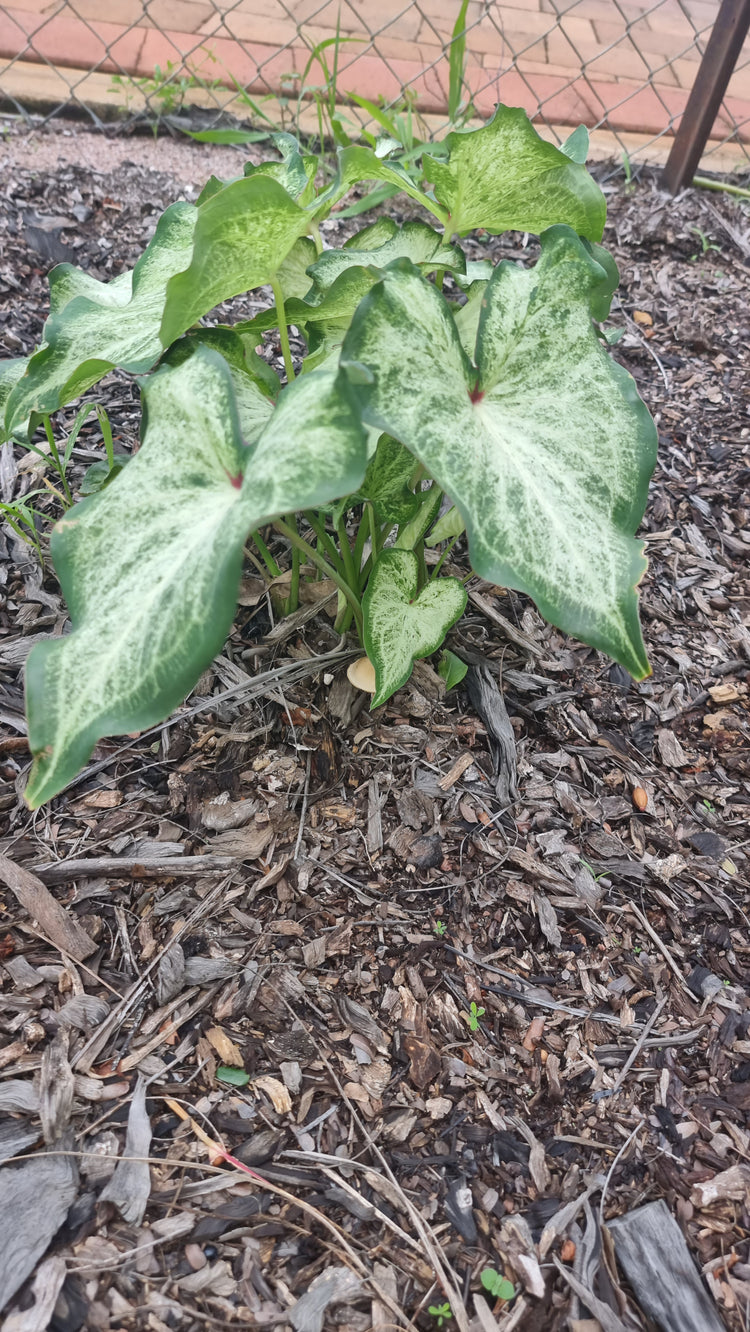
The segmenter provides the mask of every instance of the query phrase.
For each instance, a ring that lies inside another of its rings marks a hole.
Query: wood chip
[[[40,879],[5,856],[0,856],[0,879],[13,893],[19,902],[38,925],[42,934],[52,942],[62,953],[67,954],[77,961],[82,961],[96,951],[97,945],[88,934],[52,895]]]
[[[151,1182],[148,1160],[151,1142],[151,1127],[146,1108],[146,1081],[139,1077],[130,1107],[125,1145],[122,1158],[118,1162],[112,1177],[100,1195],[100,1201],[111,1201],[127,1223],[138,1226],[142,1221],[150,1193]]]
[[[608,1223],[608,1227],[613,1236],[617,1258],[643,1310],[665,1332],[724,1332],[724,1325],[695,1268],[681,1230],[665,1202],[661,1199],[638,1208]]]
[[[0,1171],[0,1233],[4,1237],[0,1249],[0,1308],[4,1307],[32,1272],[66,1217],[77,1191],[77,1173],[72,1157],[65,1155],[42,1155],[18,1165],[6,1165]]]

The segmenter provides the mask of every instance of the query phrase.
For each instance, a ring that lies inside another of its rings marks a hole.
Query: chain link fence
[[[48,117],[74,109],[98,123],[184,115],[187,108],[202,108],[205,125],[227,123],[227,116],[256,124],[267,120],[314,131],[335,117],[350,134],[364,126],[382,133],[379,108],[415,119],[422,135],[445,128],[451,111],[454,124],[490,115],[497,101],[521,106],[558,141],[579,122],[598,132],[600,151],[661,160],[681,117],[719,7],[718,0],[465,0],[378,0],[273,0],[111,0],[103,19],[100,0],[4,0],[0,5],[0,99],[14,114]],[[745,42],[703,156],[706,167],[745,171],[750,164],[750,43]],[[450,51],[462,74],[460,106],[450,88]]]

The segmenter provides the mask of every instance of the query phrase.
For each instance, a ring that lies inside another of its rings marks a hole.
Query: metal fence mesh
[[[333,84],[345,128],[373,122],[367,111],[350,100],[350,93],[421,117],[428,130],[444,128],[448,117],[449,53],[460,0],[355,0],[111,0],[104,19],[99,0],[16,0],[0,4],[0,95],[19,115],[37,111],[48,117],[75,106],[97,122],[115,115],[126,121],[146,111],[152,118],[202,105],[217,121],[223,113],[257,122],[259,115],[315,129],[321,102]],[[482,0],[469,0],[466,16],[462,115],[488,116],[498,100],[522,107],[559,139],[572,124],[584,123],[604,136],[611,149],[649,156],[680,119],[718,9],[718,0]],[[712,132],[705,159],[729,169],[746,169],[750,160],[750,40],[744,46]]]

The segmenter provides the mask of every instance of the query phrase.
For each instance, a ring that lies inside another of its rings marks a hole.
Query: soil
[[[545,625],[527,599],[475,580],[450,646],[471,664],[468,684],[448,694],[428,662],[387,705],[370,715],[344,680],[346,659],[324,613],[273,625],[251,567],[226,650],[173,719],[144,736],[101,743],[81,779],[33,816],[19,798],[28,764],[22,694],[22,664],[38,636],[60,633],[67,619],[53,570],[5,526],[0,537],[0,882],[0,1145],[6,1158],[0,1208],[15,1238],[0,1266],[10,1304],[40,1329],[263,1327],[524,1329],[688,1327],[675,1312],[705,1298],[717,1326],[740,1331],[750,1321],[750,837],[750,580],[749,211],[731,196],[691,191],[671,200],[647,170],[630,185],[603,167],[610,216],[605,237],[623,279],[609,327],[623,332],[612,353],[632,373],[659,426],[660,457],[642,530],[650,561],[641,606],[653,677],[636,685],[617,666]],[[49,267],[69,260],[106,279],[135,263],[165,206],[196,191],[227,152],[144,139],[90,156],[87,134],[73,124],[27,141],[16,131],[0,150],[0,344],[8,357],[29,353],[42,337]],[[616,1221],[662,1199],[693,1260],[685,1269],[664,1226],[645,1261],[628,1265]],[[106,406],[120,452],[137,442],[139,398],[129,377],[113,374],[88,396]],[[55,480],[35,456],[5,445],[0,480],[6,504]],[[94,416],[83,425],[68,474],[74,489],[104,445]],[[473,253],[526,260],[534,248],[515,235],[472,240]],[[489,1267],[514,1286],[509,1302],[490,1293]],[[506,708],[516,745],[497,744]],[[33,501],[49,517],[60,511],[53,493]],[[657,1287],[677,1322],[653,1310]],[[58,418],[64,435],[78,406]]]

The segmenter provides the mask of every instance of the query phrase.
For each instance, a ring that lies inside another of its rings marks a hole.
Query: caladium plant
[[[464,583],[442,572],[445,556],[465,531],[472,568],[488,580],[527,593],[550,622],[613,657],[639,679],[650,672],[638,621],[636,589],[646,565],[636,536],[655,459],[656,431],[629,375],[613,360],[597,324],[607,318],[618,272],[601,242],[605,200],[585,166],[588,136],[578,129],[561,149],[542,140],[521,110],[501,106],[485,127],[450,135],[421,157],[422,186],[379,150],[355,145],[341,150],[334,182],[316,188],[315,164],[288,135],[275,136],[279,160],[248,167],[236,180],[211,180],[196,203],[168,207],[136,268],[104,284],[64,264],[50,274],[50,314],[40,349],[28,359],[0,362],[1,437],[29,443],[39,421],[81,395],[114,367],[139,375],[143,406],[141,446],[129,465],[63,515],[52,530],[50,551],[70,613],[72,632],[34,647],[26,671],[29,739],[34,758],[25,798],[36,808],[70,783],[102,736],[141,730],[170,714],[219,650],[232,624],[246,543],[252,533],[256,565],[276,577],[280,569],[267,543],[269,525],[290,557],[287,608],[295,608],[301,578],[326,576],[338,592],[337,628],[356,633],[375,669],[375,707],[408,680],[415,659],[435,653],[467,603]],[[322,247],[320,224],[353,185],[376,180],[397,187],[433,218],[403,224],[383,216],[336,249]],[[512,228],[540,235],[540,257],[530,267],[467,260],[459,237],[479,228],[496,234]],[[218,326],[205,321],[215,306],[249,290],[270,288],[273,299],[253,320]],[[257,350],[267,330],[278,330],[286,372],[285,385]],[[294,324],[308,352],[295,367],[287,331]],[[446,652],[439,668],[449,682],[460,676],[460,661]]]

